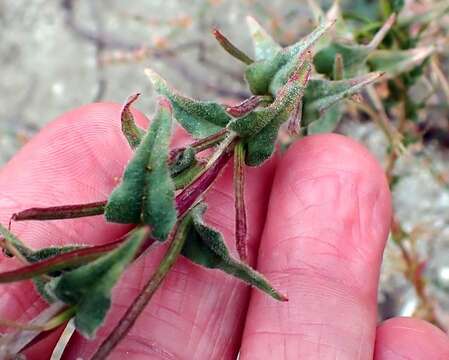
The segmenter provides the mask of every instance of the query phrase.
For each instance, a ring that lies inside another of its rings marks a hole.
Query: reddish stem
[[[17,221],[32,220],[47,220],[66,219],[100,215],[104,213],[104,209],[107,201],[97,202],[84,204],[68,205],[52,207],[42,207],[30,208],[12,215],[11,220]]]
[[[221,46],[231,55],[244,63],[248,65],[254,62],[254,60],[249,57],[249,56],[239,49],[233,44],[217,29],[213,29],[212,33]]]
[[[0,274],[0,283],[23,280],[71,266],[82,264],[93,260],[118,246],[123,242],[127,235],[126,235],[111,243],[71,251],[18,269]],[[182,217],[193,204],[195,203],[199,196],[206,192],[231,157],[233,152],[233,145],[230,145],[217,159],[212,165],[189,186],[176,196],[176,205],[178,212],[178,216]],[[32,220],[56,219],[58,215],[68,219],[74,215],[80,215],[79,208],[83,209],[87,206],[93,208],[101,206],[103,210],[107,201],[91,204],[63,206],[46,208],[34,208],[26,210],[13,216],[14,220]],[[149,236],[142,245],[137,256],[140,256],[155,240]],[[77,212],[73,213],[73,209],[77,209]],[[84,214],[80,216],[88,216]]]
[[[228,131],[224,128],[216,133],[204,138],[197,140],[190,144],[190,147],[195,148],[196,152],[200,152],[211,147],[216,144],[224,138]],[[169,163],[173,163],[178,155],[178,154],[182,152],[187,148],[182,147],[180,148],[176,148],[170,151],[169,159]]]
[[[245,151],[242,143],[238,143],[235,148],[234,155],[234,187],[235,209],[235,233],[237,250],[241,260],[246,262],[247,258],[247,223],[246,208],[244,194],[245,177],[244,168]]]
[[[0,283],[4,283],[25,280],[53,271],[61,270],[68,267],[80,265],[92,261],[117,247],[126,239],[127,235],[126,235],[113,242],[106,244],[79,249],[68,252],[37,262],[28,265],[11,271],[0,273]]]
[[[231,116],[236,117],[241,117],[247,114],[255,109],[262,103],[273,99],[272,98],[265,96],[255,95],[234,106],[229,106],[226,108],[226,112],[228,112]]]
[[[220,173],[224,166],[225,166],[232,156],[232,146],[223,152],[211,166],[211,167],[198,177],[195,181],[176,196],[176,205],[178,212],[178,216],[184,215],[189,208],[195,203],[199,196],[206,192],[207,190]]]

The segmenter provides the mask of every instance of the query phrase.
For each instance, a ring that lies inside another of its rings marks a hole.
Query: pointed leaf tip
[[[375,35],[371,41],[368,45],[369,49],[374,49],[378,47],[390,30],[394,24],[396,20],[396,14],[394,13],[390,15],[390,16]]]
[[[339,102],[344,99],[353,96],[361,90],[367,85],[372,83],[379,79],[384,74],[381,72],[374,72],[346,80],[332,81],[321,79],[310,80],[304,98],[304,112],[303,123],[307,128],[309,134],[327,132],[332,132],[338,124],[343,114],[342,106]]]
[[[286,301],[286,297],[274,288],[264,276],[246,264],[236,259],[231,256],[222,235],[217,231],[205,224],[202,217],[206,209],[205,205],[201,203],[195,208],[191,212],[193,224],[188,231],[188,235],[182,251],[183,256],[194,262],[207,268],[219,269],[253,286],[266,293],[275,299],[281,301]]]
[[[256,60],[264,60],[272,57],[281,50],[281,47],[268,33],[252,16],[247,16],[246,19],[247,23],[253,42],[255,53]]]
[[[163,96],[159,96],[157,100],[160,107],[166,110],[171,114],[173,112],[173,108],[171,103],[167,98]]]
[[[368,57],[368,65],[373,70],[383,71],[389,79],[390,78],[405,72],[409,71],[418,66],[435,51],[435,46],[428,46],[426,47],[416,48],[408,50],[376,50]]]
[[[106,219],[112,222],[134,224],[144,223],[151,226],[153,236],[159,240],[165,240],[176,220],[176,211],[174,201],[174,184],[171,178],[168,162],[168,157],[172,123],[171,106],[165,98],[161,97],[159,101],[159,106],[148,131],[145,135],[137,148],[133,157],[126,168],[121,183],[114,190],[108,200],[105,211]]]
[[[122,132],[126,138],[131,148],[134,149],[137,147],[143,137],[144,131],[137,126],[130,108],[133,103],[140,97],[140,93],[136,93],[136,94],[129,96],[124,105],[121,112],[121,126]]]
[[[65,273],[52,284],[50,285],[56,297],[65,303],[77,306],[75,318],[75,324],[78,330],[87,338],[91,338],[95,335],[96,331],[102,324],[111,305],[111,291],[127,267],[134,258],[144,240],[149,235],[149,231],[147,227],[136,229],[121,246],[92,262],[76,269]]]
[[[195,138],[203,138],[219,132],[224,127],[225,127],[231,118],[226,112],[224,106],[218,103],[211,101],[201,101],[190,98],[181,94],[177,91],[169,86],[165,80],[157,73],[150,69],[146,69],[145,73],[151,81],[155,91],[159,94],[168,98],[173,108],[174,117],[181,126]]]
[[[146,68],[144,71],[145,74],[149,79],[156,91],[159,91],[160,88],[167,85],[165,80],[156,72],[153,70],[149,68]]]
[[[212,33],[215,38],[225,51],[226,51],[232,56],[241,61],[247,65],[248,65],[254,62],[254,60],[252,59],[245,53],[236,46],[227,38],[223,34],[219,29],[215,28],[212,31]]]

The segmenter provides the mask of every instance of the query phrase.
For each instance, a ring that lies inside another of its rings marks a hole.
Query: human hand
[[[391,212],[390,196],[382,169],[363,147],[353,141],[338,135],[323,135],[306,138],[293,145],[284,156],[272,159],[261,168],[249,168],[247,174],[246,199],[248,210],[250,263],[257,263],[257,267],[274,285],[288,296],[290,302],[280,303],[220,272],[203,269],[181,258],[126,338],[118,346],[109,359],[234,359],[240,348],[240,359],[249,359],[449,359],[449,341],[445,334],[428,323],[416,319],[396,318],[377,325],[376,300],[380,263],[389,228]],[[120,107],[112,104],[92,104],[67,113],[46,128],[21,150],[0,172],[0,222],[7,223],[12,213],[34,206],[48,206],[105,200],[118,181],[132,152],[120,132]],[[13,223],[12,229],[32,248],[73,243],[96,244],[110,242],[126,232],[127,226],[106,223],[101,216],[59,221]],[[113,294],[114,306],[95,340],[90,342],[75,334],[65,352],[64,359],[88,359],[118,320],[156,266],[161,249],[137,262],[126,272]],[[223,232],[228,243],[232,243],[234,228],[231,167],[229,166],[206,197],[209,205],[206,221]],[[17,284],[3,285],[0,294],[0,317],[25,322],[45,307],[29,281]],[[29,359],[48,359],[59,334],[54,334],[25,352]],[[0,270],[10,269],[12,261],[1,257]],[[173,141],[181,144],[187,138],[180,130]],[[147,123],[142,115],[134,113],[139,124]]]

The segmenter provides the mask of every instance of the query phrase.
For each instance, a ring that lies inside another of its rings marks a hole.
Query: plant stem
[[[384,108],[382,103],[376,91],[372,85],[367,85],[367,91],[368,95],[374,106],[374,111],[370,106],[360,103],[356,102],[354,103],[357,108],[367,113],[376,123],[381,129],[384,133],[388,140],[392,148],[392,152],[396,152],[398,156],[406,151],[402,142],[402,135],[390,122]]]
[[[441,69],[437,55],[433,55],[431,59],[431,66],[434,73],[439,82],[447,101],[449,101],[449,82],[445,75]]]
[[[249,56],[239,49],[226,38],[218,29],[214,29],[212,32],[214,36],[219,43],[223,48],[226,51],[232,56],[236,58],[241,61],[247,65],[253,64],[254,60],[249,57]]]
[[[181,216],[186,213],[199,197],[208,190],[221,171],[231,158],[233,153],[234,141],[234,137],[231,142],[227,142],[225,147],[221,145],[214,155],[215,155],[215,161],[211,163],[209,161],[204,170],[192,183],[176,196],[176,205],[178,212]]]
[[[18,269],[1,273],[0,274],[0,283],[6,283],[30,279],[40,275],[70,267],[84,264],[92,261],[112,250],[120,245],[126,237],[126,235],[117,240],[107,244],[84,248],[71,251],[37,262],[28,265]]]
[[[29,263],[25,256],[22,254],[12,242],[5,238],[0,238],[0,246],[5,252],[7,256],[14,257],[19,260],[22,264],[26,264],[25,265]]]
[[[236,117],[241,117],[247,114],[257,108],[260,104],[265,103],[269,103],[273,101],[273,97],[269,95],[254,95],[234,106],[227,106],[226,110],[231,116]]]
[[[51,356],[50,360],[61,360],[65,349],[67,346],[76,329],[74,322],[74,321],[73,317],[67,324],[57,343],[54,348]]]
[[[24,332],[20,331],[3,335],[0,339],[0,358],[4,359],[12,356],[16,354],[24,348],[28,346],[42,331],[37,330],[35,331],[28,331]],[[42,326],[61,311],[65,306],[62,302],[55,302],[48,307],[37,315],[34,319],[29,322],[29,324],[38,326]]]
[[[235,233],[237,250],[241,260],[247,262],[247,221],[245,199],[244,195],[245,181],[244,163],[245,157],[245,151],[243,143],[240,142],[236,144],[234,151],[234,186],[235,208]]]
[[[223,128],[223,129],[214,134],[211,135],[202,139],[196,141],[191,144],[191,146],[195,149],[197,153],[207,149],[215,145],[224,139],[224,138],[228,132],[227,128]]]
[[[190,216],[186,215],[179,222],[172,232],[172,240],[167,250],[156,271],[147,283],[142,291],[124,315],[120,320],[117,326],[104,341],[92,358],[92,360],[102,360],[106,358],[116,346],[127,334],[156,291],[175,263],[180,254],[185,242],[187,235],[187,230],[191,220]]]
[[[72,318],[76,313],[76,306],[70,306],[50,320],[44,325],[43,324],[43,329],[44,331],[48,331],[54,329],[58,327]]]
[[[194,152],[198,153],[205,150],[210,148],[218,143],[223,140],[228,132],[227,128],[223,128],[223,129],[214,134],[211,135],[193,142],[189,146],[196,150]],[[170,151],[169,160],[170,165],[175,161],[178,154],[182,152],[187,148],[182,147],[180,148],[175,148]]]
[[[83,204],[69,205],[50,207],[39,207],[27,209],[18,213],[13,214],[11,219],[15,221],[34,220],[49,220],[66,219],[100,215],[104,213],[104,209],[107,201],[103,201],[99,202],[89,203]]]

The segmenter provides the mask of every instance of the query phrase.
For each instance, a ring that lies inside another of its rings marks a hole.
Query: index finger
[[[269,277],[279,289],[287,292],[289,303],[276,303],[253,292],[243,338],[242,359],[372,359],[376,325],[376,298],[379,272],[383,249],[388,234],[391,212],[390,195],[383,171],[376,161],[362,146],[347,138],[337,135],[322,135],[309,137],[295,144],[278,164],[269,204],[266,223],[259,250],[258,269]]]

